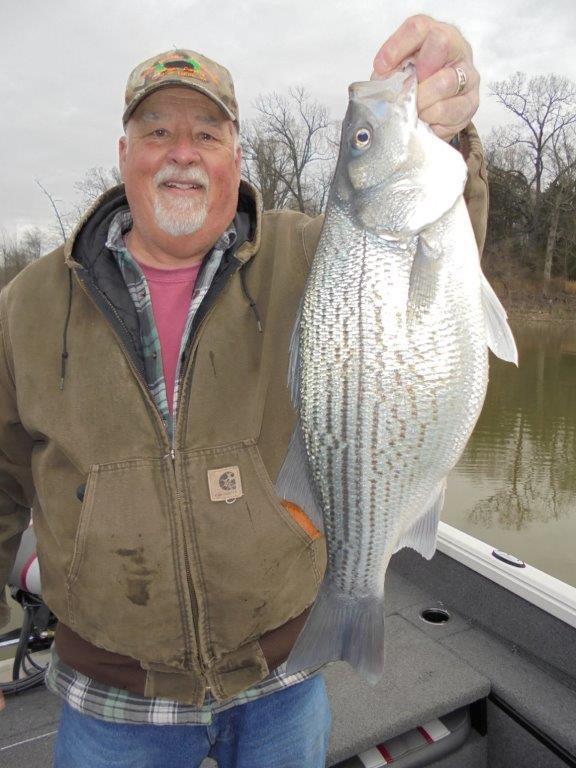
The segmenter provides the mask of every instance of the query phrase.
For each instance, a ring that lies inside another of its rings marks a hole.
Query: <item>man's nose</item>
[[[191,137],[182,136],[175,139],[170,148],[169,157],[168,159],[181,165],[189,165],[199,162],[200,158],[200,154],[197,146]]]

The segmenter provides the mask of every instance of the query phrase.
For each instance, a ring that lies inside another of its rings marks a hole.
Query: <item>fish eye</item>
[[[361,150],[365,149],[370,145],[371,139],[371,132],[369,128],[363,127],[356,130],[353,136],[352,140],[352,144],[355,149]]]

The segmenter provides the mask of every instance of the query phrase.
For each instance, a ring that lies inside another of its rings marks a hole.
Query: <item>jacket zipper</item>
[[[177,491],[178,499],[180,502],[175,464],[176,454],[175,443],[178,430],[178,416],[182,410],[180,406],[184,403],[185,386],[192,377],[193,366],[193,362],[195,355],[194,345],[207,319],[212,314],[212,307],[210,307],[190,339],[188,347],[189,352],[186,355],[181,369],[182,373],[180,380],[180,389],[176,411],[173,415],[173,426],[172,447],[170,452],[175,479],[175,483]],[[193,586],[189,557],[188,548],[184,545],[184,558],[185,568],[193,610],[193,614],[196,619],[194,628],[195,634],[196,644],[198,651],[198,659],[202,669],[204,666],[201,659],[199,629],[198,624],[199,618],[199,609],[195,590]],[[211,690],[210,686],[205,686],[205,693]],[[186,661],[189,661],[189,657],[186,657]]]
[[[179,508],[182,508],[175,466],[176,454],[174,444],[176,431],[174,427],[172,445],[168,442],[168,434],[161,414],[155,402],[151,396],[146,382],[135,365],[130,354],[127,354],[129,365],[141,385],[145,391],[147,399],[154,412],[157,425],[161,423],[160,431],[162,442],[170,447],[164,458],[171,457],[173,474]],[[186,616],[185,623],[189,632],[193,629],[196,642],[198,653],[198,660],[201,666],[198,624],[198,604],[192,579],[187,546],[184,540],[183,543],[185,571],[194,621],[194,626],[190,627]],[[99,290],[100,294],[110,308],[115,317],[128,336],[130,336],[129,332],[115,308],[105,295]],[[94,305],[104,314],[78,275],[75,275],[83,291]],[[189,645],[185,640],[185,666],[190,669],[193,654]],[[120,345],[124,350],[126,346],[121,339],[111,324],[111,329]]]
[[[183,545],[185,573],[192,607],[193,618],[195,618],[194,629],[196,644],[198,651],[198,660],[201,667],[203,666],[200,655],[199,632],[198,626],[199,608],[193,583],[188,552],[188,548],[184,540]],[[171,459],[173,474],[179,506],[181,507],[181,502],[179,488],[176,473],[175,460],[176,462],[176,452],[173,446],[168,453]],[[186,668],[191,668],[192,654],[187,644],[186,644],[184,658],[184,663]]]

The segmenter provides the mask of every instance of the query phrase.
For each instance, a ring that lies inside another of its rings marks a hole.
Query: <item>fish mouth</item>
[[[378,77],[373,74],[371,80],[355,82],[349,85],[349,100],[363,103],[379,120],[385,118],[388,106],[398,104],[404,100],[409,92],[416,89],[417,83],[415,66],[411,60],[407,60],[392,72],[383,77]]]

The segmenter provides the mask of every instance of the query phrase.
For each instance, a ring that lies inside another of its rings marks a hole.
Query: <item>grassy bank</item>
[[[502,302],[508,314],[511,319],[524,319],[528,321],[557,323],[576,323],[576,285],[575,281],[553,280],[547,285],[538,282],[516,277],[512,279],[487,274],[489,281]]]

